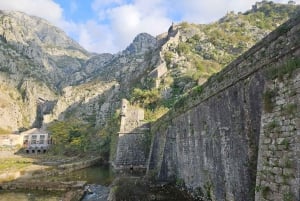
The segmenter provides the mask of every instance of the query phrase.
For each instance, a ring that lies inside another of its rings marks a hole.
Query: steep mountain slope
[[[170,109],[179,97],[194,87],[205,82],[210,75],[217,72],[239,55],[249,48],[264,36],[295,13],[300,7],[295,5],[275,4],[271,2],[264,1],[264,3],[257,3],[249,12],[235,14],[231,12],[217,22],[206,25],[199,25],[184,23],[171,26],[168,32],[161,35],[156,38],[145,33],[139,34],[125,50],[117,54],[95,54],[89,53],[68,37],[60,30],[42,19],[17,12],[0,11],[0,116],[0,132],[6,132],[17,131],[21,128],[40,127],[57,120],[61,121],[74,118],[101,130],[119,106],[120,98],[127,98],[133,103],[141,106],[146,109],[146,120],[153,121]]]
[[[287,200],[299,200],[300,173],[299,148],[300,141],[299,136],[300,125],[299,123],[300,73],[300,14],[282,25],[235,60],[201,86],[196,87],[175,103],[174,108],[151,126],[151,133],[153,134],[151,152],[149,156],[149,173],[155,175],[161,181],[175,181],[195,190],[196,200],[230,200],[251,201],[272,200],[276,201]]]
[[[90,54],[73,41],[64,33],[57,28],[51,25],[46,21],[36,17],[29,16],[23,13],[17,12],[8,12],[2,11],[0,14],[0,20],[1,50],[2,58],[1,70],[11,74],[18,74],[20,80],[23,74],[23,77],[32,77],[47,83],[51,88],[56,89],[78,82],[81,78],[74,79],[72,75],[76,72],[80,71],[82,67],[82,63],[90,57]],[[15,62],[16,59],[20,60],[19,62]]]
[[[157,47],[156,39],[148,34],[141,34],[137,36],[133,42],[127,49],[120,53],[115,55],[109,54],[93,54],[89,53],[65,35],[62,31],[46,22],[45,20],[18,12],[11,12],[1,11],[0,16],[0,58],[1,106],[0,113],[8,118],[1,120],[0,128],[5,132],[16,131],[21,128],[28,128],[34,126],[42,126],[41,122],[45,117],[45,123],[50,122],[55,119],[64,119],[64,114],[76,114],[77,118],[86,119],[83,114],[97,116],[95,120],[97,125],[104,124],[107,116],[109,116],[110,108],[114,104],[112,100],[113,95],[108,92],[111,87],[115,85],[120,86],[116,81],[120,82],[124,94],[133,79],[137,79],[149,63],[144,57],[145,53]],[[52,104],[53,111],[41,112]],[[103,95],[105,91],[109,98]]]
[[[15,131],[19,128],[33,126],[37,116],[37,101],[39,97],[48,100],[52,101],[56,99],[61,87],[76,83],[83,77],[75,75],[82,67],[82,63],[90,57],[90,54],[69,38],[59,29],[51,25],[46,21],[36,17],[29,16],[23,13],[0,11],[0,53],[1,93],[2,99],[6,102],[11,103],[1,109],[1,114],[6,118],[2,120],[1,127],[7,130],[11,130]]]
[[[168,94],[167,98],[175,100],[177,96],[181,95],[189,90],[194,86],[203,84],[211,75],[217,72],[236,58],[251,47],[269,33],[296,13],[298,12],[300,7],[292,4],[276,4],[272,2],[264,1],[254,5],[252,9],[244,13],[239,13],[229,12],[225,17],[214,23],[203,25],[189,24],[185,22],[171,27],[168,34],[169,36],[168,40],[163,44],[161,52],[162,58],[168,69],[168,73],[161,79],[163,94]],[[161,35],[162,38],[167,36]]]

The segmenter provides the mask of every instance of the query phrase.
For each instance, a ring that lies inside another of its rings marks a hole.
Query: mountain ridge
[[[38,124],[46,128],[48,124],[56,120],[62,121],[72,118],[76,118],[101,130],[119,107],[121,98],[127,98],[133,104],[143,107],[146,111],[146,121],[153,121],[170,109],[181,96],[189,91],[194,87],[202,84],[214,73],[216,73],[231,61],[254,44],[278,25],[273,24],[272,19],[276,20],[278,24],[282,23],[296,12],[299,6],[279,4],[265,2],[258,9],[236,14],[231,12],[218,21],[207,25],[201,25],[189,24],[185,22],[171,26],[169,31],[156,37],[143,33],[137,35],[131,44],[124,50],[116,54],[105,53],[101,54],[89,53],[72,40],[67,37],[64,32],[38,17],[31,17],[19,12],[0,11],[0,81],[1,85],[0,112],[3,116],[10,116],[9,120],[1,119],[0,127],[7,132],[14,132],[34,126],[38,117],[43,117]],[[56,102],[50,114],[37,114],[38,107],[45,107],[52,102]],[[37,103],[38,98],[47,100],[44,104]],[[260,20],[258,27],[252,20],[256,18]],[[34,26],[30,29],[26,26],[31,23],[40,26]],[[269,10],[274,10],[274,14],[270,14]],[[28,21],[22,23],[23,18]],[[268,25],[271,21],[272,25]]]

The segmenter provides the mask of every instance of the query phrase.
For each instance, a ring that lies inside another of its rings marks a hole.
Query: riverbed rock
[[[92,184],[90,185],[88,185],[88,191],[86,188],[85,194],[82,200],[83,201],[106,201],[108,200],[108,196],[111,188],[100,185]]]

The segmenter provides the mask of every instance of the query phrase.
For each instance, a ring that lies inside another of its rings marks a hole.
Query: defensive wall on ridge
[[[202,86],[197,88],[177,102],[172,110],[151,126],[151,132],[153,136],[148,165],[148,173],[156,176],[159,180],[184,182],[186,186],[192,188],[201,196],[215,200],[233,200],[238,201],[259,200],[300,200],[300,67],[300,16],[298,15],[278,28],[216,75],[212,77]]]

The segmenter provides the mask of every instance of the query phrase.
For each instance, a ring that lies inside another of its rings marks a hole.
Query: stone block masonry
[[[287,74],[282,80],[278,79],[268,81],[265,91],[265,98],[271,99],[264,104],[271,104],[270,109],[266,111],[264,109],[261,119],[261,125],[257,175],[256,190],[257,188],[256,200],[266,200],[279,201],[284,200],[286,201],[299,200],[300,190],[300,114],[300,109],[299,105],[300,101],[300,68],[289,78]]]
[[[147,124],[144,123],[144,110],[140,108],[133,106],[124,98],[121,105],[121,115],[120,113],[121,119],[120,130],[118,140],[116,159],[113,164],[115,169],[119,169],[140,168],[144,169],[146,166],[146,159],[145,136],[145,132],[147,129]]]
[[[300,55],[300,15],[281,26],[215,76],[202,86],[201,90],[194,91],[175,104],[175,108],[151,126],[151,132],[153,136],[151,151],[149,157],[148,172],[155,174],[159,180],[173,181],[177,180],[184,181],[186,186],[195,190],[200,196],[213,200],[257,201],[264,200],[272,200],[299,201],[299,171],[300,167],[299,140],[299,116],[300,112],[299,85],[300,79],[299,62],[293,63],[298,69],[292,71],[290,67],[282,68],[291,61],[299,61]],[[283,74],[270,79],[269,71],[275,67]],[[272,110],[268,110],[268,102],[272,104]],[[268,101],[268,94],[274,95]],[[270,89],[274,93],[269,93]]]

